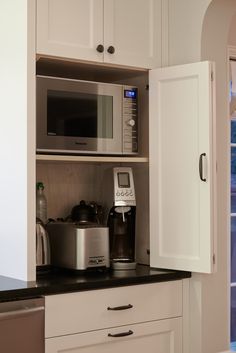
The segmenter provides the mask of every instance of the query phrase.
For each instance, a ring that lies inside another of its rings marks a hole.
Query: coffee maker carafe
[[[136,205],[134,185],[132,170],[132,168],[120,167],[118,168],[113,168],[114,188],[114,204],[109,213],[108,220],[109,234],[111,267],[116,270],[134,269],[136,268],[135,257],[135,225]]]

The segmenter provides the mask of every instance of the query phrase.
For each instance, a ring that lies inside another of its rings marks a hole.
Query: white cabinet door
[[[145,68],[161,67],[161,0],[104,0],[104,61],[110,63],[120,64]],[[109,54],[108,48],[113,47],[116,52]]]
[[[46,339],[45,348],[45,353],[57,353],[61,352],[66,353],[75,353],[79,352],[88,353],[111,353],[130,352],[141,353],[145,352],[152,353],[182,353],[182,318],[175,318],[173,319],[163,320],[120,327],[72,335],[68,335],[54,338]],[[120,337],[114,337],[114,335],[120,335]]]
[[[208,62],[201,62],[185,65],[154,70],[150,72],[150,187],[150,260],[152,267],[168,268],[209,273],[213,271],[213,264],[215,225],[215,170],[216,172],[214,125],[214,102],[213,64]]]
[[[103,53],[98,52],[96,49],[99,44],[103,44],[103,0],[37,0],[37,53],[47,55],[67,58],[98,61],[103,61]]]

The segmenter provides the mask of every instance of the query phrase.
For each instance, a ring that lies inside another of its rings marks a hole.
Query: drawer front
[[[130,352],[141,353],[145,352],[152,353],[182,353],[182,318],[174,318],[165,320],[155,321],[144,323],[96,331],[46,339],[45,346],[45,353],[57,353],[61,352],[66,353],[75,353],[79,352],[90,353],[111,353]]]
[[[45,301],[45,333],[46,337],[52,337],[81,332],[136,323],[173,317],[182,316],[182,281],[174,281],[172,282],[167,282],[106,289],[46,296]]]

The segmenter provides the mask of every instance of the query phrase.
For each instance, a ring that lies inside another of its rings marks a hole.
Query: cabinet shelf
[[[122,163],[145,163],[149,162],[147,157],[143,157],[113,156],[86,156],[88,155],[81,156],[75,155],[77,156],[67,155],[55,155],[37,154],[36,157],[36,161],[55,162],[81,162],[106,163],[111,163],[115,162]]]

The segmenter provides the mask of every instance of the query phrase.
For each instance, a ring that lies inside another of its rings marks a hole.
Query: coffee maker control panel
[[[132,168],[126,167],[116,167],[118,168],[113,168],[114,180],[114,205],[117,206],[136,206],[134,183],[133,177]]]

